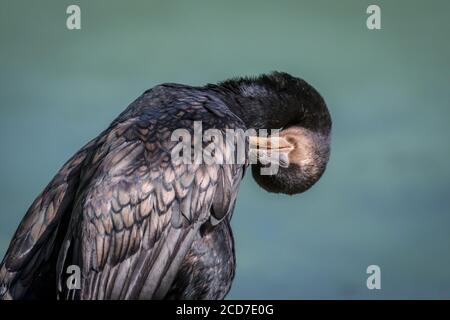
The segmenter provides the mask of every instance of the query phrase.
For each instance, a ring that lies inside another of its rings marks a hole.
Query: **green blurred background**
[[[0,0],[0,204],[0,257],[4,254],[14,231],[29,205],[67,159],[85,143],[106,127],[126,106],[146,89],[164,81],[199,85],[241,75],[253,75],[274,70],[285,71],[304,78],[319,90],[328,102],[334,121],[332,157],[327,172],[314,188],[304,194],[292,197],[269,194],[257,187],[249,174],[243,182],[233,221],[238,263],[236,276],[229,298],[345,299],[352,298],[450,298],[450,171],[449,167],[450,73],[450,1],[169,1],[47,1]],[[366,7],[373,2],[381,6],[383,30],[371,31],[366,28]],[[81,6],[82,30],[66,30],[66,8],[70,3]],[[372,264],[380,265],[382,274],[382,290],[368,290],[366,286],[366,267]]]

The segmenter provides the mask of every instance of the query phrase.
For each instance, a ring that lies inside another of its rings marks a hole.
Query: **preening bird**
[[[146,91],[125,109],[107,129],[77,152],[60,170],[33,203],[18,227],[0,267],[0,299],[223,299],[229,291],[235,272],[234,244],[230,224],[240,183],[247,167],[252,166],[252,175],[260,186],[270,192],[290,194],[300,193],[311,187],[322,175],[329,159],[330,147],[331,118],[324,100],[316,90],[303,80],[285,73],[276,72],[254,78],[238,78],[200,87],[168,83],[156,86]],[[275,174],[265,175],[260,172],[268,164],[261,161],[254,164],[194,163],[176,163],[171,156],[177,142],[171,139],[172,132],[180,127],[192,132],[194,121],[202,121],[203,130],[214,128],[223,133],[229,129],[281,129],[279,137],[249,137],[247,144],[249,150],[258,150],[261,145],[267,145],[265,153],[256,152],[257,156],[279,153],[284,161]],[[81,271],[79,288],[67,287],[68,266],[78,266]]]

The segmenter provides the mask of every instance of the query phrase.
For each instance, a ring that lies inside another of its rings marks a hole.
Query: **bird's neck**
[[[235,86],[228,84],[220,85],[207,85],[207,89],[220,97],[232,112],[238,116],[246,124],[247,128],[260,129],[273,129],[284,128],[293,125],[298,125],[309,129],[313,131],[320,131],[328,135],[330,128],[330,116],[322,97],[315,91],[311,96],[311,92],[299,93],[294,96],[279,92],[274,92],[267,88],[256,86],[250,84],[246,86]]]

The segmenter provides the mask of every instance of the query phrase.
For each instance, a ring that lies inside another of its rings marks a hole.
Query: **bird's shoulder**
[[[216,128],[220,129],[227,128],[245,128],[244,122],[232,112],[223,100],[215,94],[200,87],[195,87],[173,83],[164,83],[147,90],[125,109],[125,111],[114,120],[113,125],[127,120],[131,118],[138,118],[142,126],[146,122],[156,122],[160,126],[176,127],[191,126],[191,121],[203,121],[205,128]]]

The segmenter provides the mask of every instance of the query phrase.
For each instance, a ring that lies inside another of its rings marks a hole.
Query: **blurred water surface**
[[[172,82],[199,85],[241,75],[253,75],[274,70],[285,71],[304,78],[320,91],[328,103],[334,122],[332,157],[327,172],[315,187],[304,194],[292,197],[265,193],[248,174],[242,185],[233,221],[237,255],[237,273],[229,298],[345,299],[414,298],[450,298],[450,171],[449,167],[450,71],[450,19],[450,1],[376,1],[382,10],[382,30],[370,31],[365,27],[367,1],[115,1],[48,1],[0,0],[0,204],[0,257],[5,253],[11,237],[27,208],[65,161],[85,143],[100,132],[133,100],[145,90],[159,83]],[[82,30],[68,31],[65,26],[67,5],[76,3],[82,8]],[[366,267],[372,264],[380,265],[382,272],[382,289],[371,291],[366,288]]]

